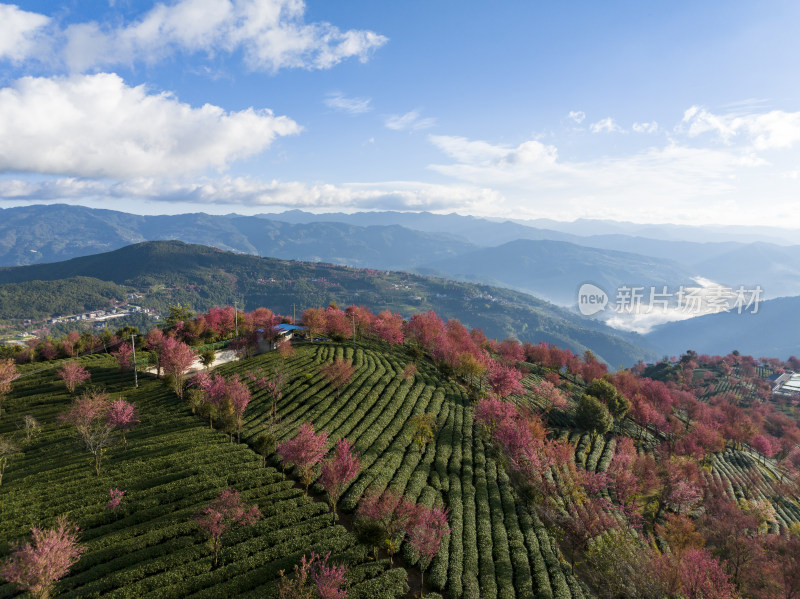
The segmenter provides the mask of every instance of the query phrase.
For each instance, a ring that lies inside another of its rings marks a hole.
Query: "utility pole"
[[[355,316],[355,312],[351,312],[351,316],[353,324],[353,349],[355,353],[356,343],[356,335]]]
[[[138,335],[130,334],[133,353],[133,365],[134,375],[135,387],[138,388],[138,376],[136,363],[135,346],[135,342],[134,338]]]
[[[292,323],[296,325],[296,305],[297,304],[293,303],[293,318]]]
[[[234,300],[235,314],[235,319],[234,317],[235,325],[235,338],[238,338],[238,309],[237,300]]]

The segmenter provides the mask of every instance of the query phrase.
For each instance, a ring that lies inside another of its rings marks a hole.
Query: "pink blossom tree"
[[[130,370],[132,366],[132,358],[133,348],[130,343],[122,343],[116,352],[112,353],[112,355],[117,362],[121,370]]]
[[[120,508],[123,502],[123,497],[126,493],[126,490],[121,490],[117,488],[109,488],[110,499],[105,507],[109,510],[116,510]]]
[[[351,379],[355,371],[352,362],[337,357],[333,362],[329,362],[320,367],[320,372],[331,385],[336,389],[338,397],[342,389]]]
[[[403,343],[404,339],[402,315],[398,314],[394,314],[386,310],[377,315],[372,322],[371,327],[371,332],[378,338],[387,342],[391,346]]]
[[[351,482],[357,476],[359,469],[359,458],[358,453],[354,451],[352,442],[342,437],[336,442],[333,455],[322,466],[320,481],[326,492],[329,505],[333,511],[335,520],[339,520],[336,507],[345,485]]]
[[[305,486],[306,495],[308,492],[308,488],[313,478],[314,467],[322,461],[328,451],[326,445],[328,438],[327,432],[315,433],[311,423],[305,423],[299,429],[297,434],[294,438],[279,444],[276,451],[284,464],[291,464],[296,467],[301,480]]]
[[[761,454],[761,459],[763,464],[763,457],[770,458],[775,454],[774,444],[771,439],[767,436],[763,434],[757,434],[750,439],[750,444],[752,448]]]
[[[0,416],[2,416],[2,408],[4,400],[11,391],[13,381],[17,379],[20,375],[13,360],[11,358],[6,360],[0,360]]]
[[[212,569],[216,568],[218,564],[218,559],[224,533],[234,525],[249,525],[254,523],[263,516],[257,506],[248,506],[241,501],[238,491],[234,489],[225,489],[195,517],[195,521],[208,538],[211,547],[214,553]]]
[[[161,352],[164,340],[163,331],[155,326],[147,334],[145,347],[151,352],[151,362],[156,368],[156,374],[160,378],[162,369]]]
[[[346,574],[347,570],[345,566],[328,563],[330,552],[323,557],[316,556],[312,551],[311,558],[312,565],[311,574],[311,578],[315,586],[320,599],[346,599],[347,593],[345,589],[346,585]]]
[[[500,397],[505,397],[511,394],[519,394],[525,392],[521,384],[522,373],[517,369],[503,365],[493,360],[489,365],[487,376],[487,381],[492,391]]]
[[[346,599],[347,593],[345,589],[346,583],[346,568],[341,565],[328,564],[330,553],[322,557],[312,551],[309,558],[303,555],[299,564],[294,565],[294,577],[287,577],[284,570],[279,571],[280,579],[278,590],[279,599],[313,599],[317,597],[321,599]]]
[[[451,531],[448,526],[447,509],[417,505],[416,511],[411,520],[407,533],[409,544],[418,552],[421,572],[421,587],[424,587],[424,573],[439,550],[443,537]]]
[[[324,331],[325,331],[327,323],[326,315],[324,310],[320,308],[308,308],[303,312],[302,321],[308,332],[309,339],[313,342],[314,337]]]
[[[53,591],[55,583],[67,574],[70,567],[78,561],[85,548],[78,543],[78,528],[67,521],[66,516],[61,516],[56,519],[54,528],[43,530],[35,527],[31,529],[32,541],[12,545],[11,556],[0,566],[0,576],[30,593],[35,599],[47,599]]]
[[[406,530],[416,512],[416,506],[391,489],[387,489],[382,493],[375,493],[365,496],[360,500],[357,512],[358,516],[369,520],[376,524],[381,532],[380,539],[377,539],[378,544],[384,544],[392,564],[393,556],[399,548],[401,538],[399,532]],[[376,555],[379,547],[375,546]]]
[[[67,412],[59,416],[59,420],[73,425],[89,452],[93,455],[96,474],[99,476],[102,457],[111,441],[111,433],[115,428],[108,423],[107,416],[111,403],[107,394],[95,391],[87,393],[75,399]]]
[[[567,406],[567,397],[560,389],[550,382],[546,380],[542,380],[531,388],[531,392],[538,398],[545,402],[545,406],[544,410],[546,413],[553,409],[564,410]]]
[[[482,426],[491,439],[497,429],[504,421],[515,418],[517,414],[516,407],[512,403],[500,399],[496,397],[489,397],[491,398],[479,400],[475,408],[475,421]]]
[[[237,442],[242,442],[240,438],[244,414],[249,404],[251,397],[250,389],[240,380],[237,375],[227,381],[226,395],[230,402],[233,410],[235,420],[237,436]]]
[[[106,423],[114,429],[120,432],[125,449],[127,449],[126,433],[130,431],[139,422],[137,409],[134,404],[127,401],[120,397],[111,403],[106,414]]]
[[[68,361],[57,372],[57,376],[63,380],[69,392],[73,393],[78,385],[81,384],[90,378],[90,373],[76,361]]]
[[[280,370],[276,368],[271,379],[262,373],[247,371],[246,376],[260,389],[266,391],[271,401],[271,414],[270,419],[273,426],[277,421],[277,402],[281,399],[284,387],[288,381],[286,375]]]
[[[185,375],[197,357],[195,352],[186,344],[168,336],[163,342],[161,348],[160,362],[165,373],[173,378],[173,387],[176,394],[182,399],[183,395],[184,383]]]

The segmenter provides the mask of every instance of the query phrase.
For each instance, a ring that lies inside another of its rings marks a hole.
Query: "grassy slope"
[[[144,377],[138,390],[130,388],[131,372],[122,376],[108,357],[84,359],[92,372],[92,383],[104,385],[115,396],[120,393],[139,407],[141,422],[128,436],[128,451],[116,444],[107,454],[99,478],[94,473],[90,457],[66,425],[56,422],[57,415],[67,409],[70,399],[51,368],[19,379],[7,404],[7,412],[0,421],[0,434],[13,434],[23,414],[33,414],[43,425],[42,433],[19,453],[6,471],[0,493],[0,557],[8,553],[7,541],[25,537],[31,525],[49,526],[56,516],[65,512],[81,529],[88,550],[58,587],[60,597],[266,597],[275,595],[275,582],[279,569],[290,569],[308,549],[343,555],[352,564],[352,581],[363,583],[351,590],[351,596],[375,596],[375,588],[387,588],[385,597],[393,597],[392,589],[404,590],[405,571],[388,569],[388,563],[365,563],[366,552],[344,528],[334,524],[327,505],[304,498],[302,491],[273,468],[262,468],[260,458],[245,445],[229,444],[226,435],[213,431],[191,415],[159,381]],[[253,526],[229,531],[221,555],[222,566],[211,572],[211,552],[191,518],[223,488],[237,488],[246,502],[257,504],[266,517]],[[110,486],[127,490],[126,505],[117,515],[104,510]],[[0,582],[0,597],[17,596],[16,586]]]

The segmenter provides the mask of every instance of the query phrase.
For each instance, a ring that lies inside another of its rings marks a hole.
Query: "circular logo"
[[[600,288],[590,283],[585,283],[578,289],[578,309],[582,315],[590,316],[604,310],[608,302],[608,295]]]

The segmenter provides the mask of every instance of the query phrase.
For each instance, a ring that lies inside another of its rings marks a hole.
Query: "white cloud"
[[[592,133],[611,132],[625,132],[611,117],[607,117],[597,122],[591,124],[590,129]]]
[[[709,132],[716,133],[725,143],[730,143],[741,136],[743,142],[751,144],[756,150],[785,149],[795,145],[800,139],[800,112],[789,113],[778,110],[762,113],[741,114],[733,113],[717,115],[699,106],[693,106],[685,112],[682,124],[688,126],[688,135],[693,138]]]
[[[393,130],[421,130],[435,126],[436,120],[430,117],[422,118],[418,110],[413,110],[402,115],[390,115],[385,122],[386,127]]]
[[[371,52],[388,42],[386,37],[368,30],[342,30],[327,22],[305,23],[304,18],[306,8],[303,0],[179,0],[170,4],[159,3],[134,22],[112,24],[93,21],[71,24],[63,29],[50,32],[48,38],[38,40],[43,46],[52,48],[50,61],[62,61],[71,72],[81,72],[121,64],[154,63],[177,53],[214,55],[241,51],[248,66],[254,70],[276,71],[283,68],[327,69],[348,58],[354,57],[366,62]],[[0,27],[0,34],[8,30],[14,35],[0,35],[2,45],[16,48],[13,41],[26,39],[30,32],[47,22],[47,16],[14,10],[7,5],[0,5],[5,13],[10,13],[15,18]],[[15,49],[20,60],[30,53]],[[12,60],[17,55],[6,53]]]
[[[658,132],[659,128],[657,122],[654,121],[650,122],[642,122],[644,123],[635,122],[632,126],[633,131],[639,133],[645,133],[649,134]]]
[[[577,124],[581,124],[586,118],[586,114],[582,111],[570,111],[567,118],[573,121]]]
[[[0,89],[0,172],[18,171],[74,175],[86,177],[128,177],[148,175],[171,175],[227,166],[231,161],[256,154],[267,148],[276,137],[298,133],[300,126],[287,117],[273,115],[272,111],[251,109],[229,112],[209,104],[195,108],[166,93],[149,94],[144,86],[129,87],[115,74],[96,74],[52,79],[27,77],[17,81],[14,86]]]
[[[372,111],[371,98],[352,97],[348,97],[340,92],[332,92],[326,96],[324,101],[325,105],[336,110],[339,110],[353,115],[366,113]]]
[[[37,41],[40,37],[43,29],[51,19],[41,14],[20,10],[16,5],[0,4],[0,59],[7,59],[14,63],[20,62],[26,59],[35,51]]]
[[[0,200],[54,201],[85,200],[105,200],[110,201],[133,200],[201,205],[224,204],[243,206],[317,209],[412,210],[446,211],[463,210],[486,211],[503,199],[495,190],[464,185],[440,185],[409,181],[397,181],[366,183],[346,183],[338,186],[327,184],[308,184],[301,182],[262,181],[254,178],[224,176],[216,178],[203,178],[198,181],[188,181],[143,177],[119,182],[73,178],[52,178],[46,181],[29,181],[18,179],[0,179]]]

